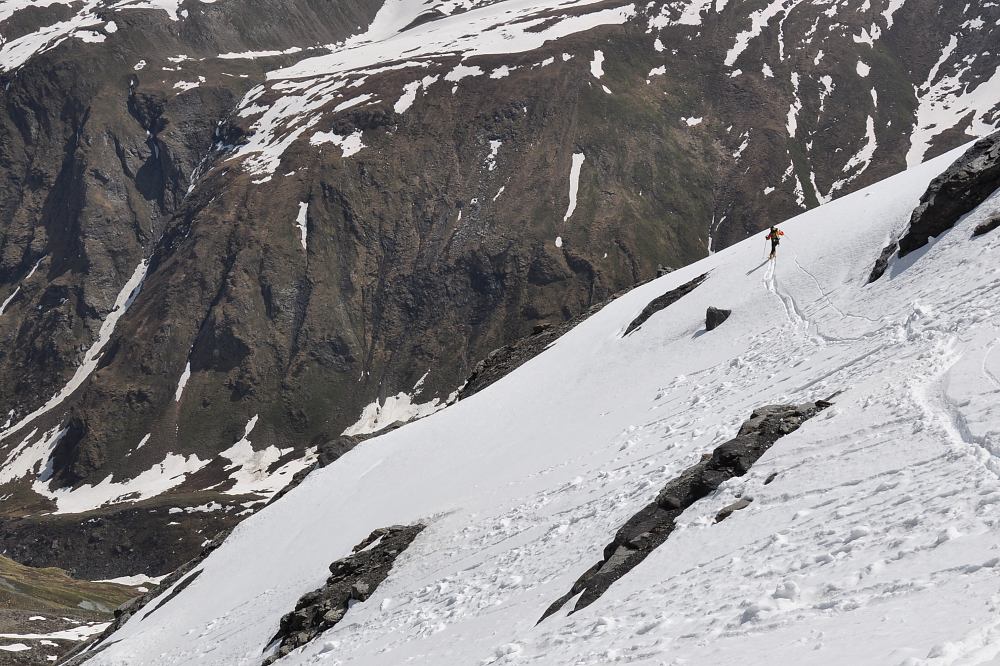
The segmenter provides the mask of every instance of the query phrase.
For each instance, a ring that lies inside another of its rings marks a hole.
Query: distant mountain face
[[[343,434],[361,434],[440,407],[489,351],[545,323],[560,322],[666,266],[682,266],[797,212],[865,185],[1000,127],[1000,6],[908,0],[603,2],[354,0],[75,2],[14,0],[0,4],[0,426],[0,511],[7,517],[2,546],[30,564],[60,563],[88,574],[161,573],[196,551],[212,528],[232,524],[309,463],[317,445]],[[81,564],[68,517],[48,514],[91,512],[107,532]],[[55,524],[65,533],[61,547],[50,547]]]

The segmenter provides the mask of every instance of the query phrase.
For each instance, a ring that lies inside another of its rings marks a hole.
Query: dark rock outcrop
[[[676,302],[699,286],[708,276],[707,272],[674,289],[667,292],[651,301],[635,319],[628,325],[623,336],[627,336],[644,324],[651,316]]]
[[[883,276],[887,269],[890,261],[898,249],[898,242],[892,241],[883,249],[880,255],[877,259],[868,279],[869,284],[874,282]]]
[[[605,547],[602,560],[586,571],[565,595],[552,604],[545,612],[539,622],[557,611],[574,596],[581,595],[571,613],[587,606],[602,595],[611,584],[629,572],[665,541],[674,529],[676,518],[695,502],[707,496],[728,479],[744,475],[757,460],[780,438],[796,430],[807,420],[832,404],[825,400],[801,405],[774,405],[758,408],[741,427],[736,437],[721,445],[667,484],[659,493],[654,501],[640,510],[620,528],[612,542]],[[739,508],[734,504],[724,517],[721,511],[717,520],[723,519]]]
[[[388,575],[396,558],[408,547],[425,526],[418,524],[407,526],[392,526],[375,530],[353,549],[354,553],[329,565],[331,573],[324,586],[303,596],[293,610],[281,619],[280,628],[265,651],[268,655],[262,664],[271,664],[310,641],[339,622],[353,603],[366,601]]]
[[[888,244],[876,261],[868,282],[874,282],[884,275],[894,253],[902,257],[926,245],[929,240],[952,228],[961,217],[976,208],[994,192],[1000,189],[1000,132],[996,132],[979,140],[947,169],[932,181],[911,216],[907,230],[899,240]],[[974,235],[988,232],[990,228],[980,231],[987,224],[976,228]]]
[[[930,238],[935,237],[953,227],[959,218],[975,208],[1000,187],[1000,131],[978,141],[960,158],[945,171],[933,180],[912,215],[907,233],[899,241],[899,256],[902,257],[926,244]]]
[[[712,331],[726,321],[733,311],[729,310],[714,307],[708,307],[706,314],[706,331]]]
[[[989,220],[977,226],[974,230],[973,237],[977,237],[983,235],[1000,227],[1000,214],[993,217]]]

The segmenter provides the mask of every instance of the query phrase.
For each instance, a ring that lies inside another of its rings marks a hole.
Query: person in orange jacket
[[[784,232],[778,229],[776,225],[772,225],[766,239],[771,241],[771,250],[769,260],[774,260],[776,256],[776,252],[782,236],[784,236]]]

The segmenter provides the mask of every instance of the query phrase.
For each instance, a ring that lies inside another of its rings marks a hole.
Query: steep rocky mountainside
[[[281,665],[391,666],[410,663],[503,665],[716,664],[722,666],[995,664],[1000,656],[1000,601],[995,583],[1000,566],[1000,331],[995,318],[1000,295],[1000,232],[973,233],[1000,213],[1000,190],[995,190],[921,251],[910,253],[874,284],[865,280],[887,237],[896,234],[931,196],[942,207],[957,190],[939,187],[969,156],[960,149],[787,221],[777,262],[761,257],[763,233],[617,297],[504,378],[430,416],[368,439],[244,522],[191,567],[163,581],[162,594],[135,605],[70,663],[105,666],[137,662],[163,666],[261,664],[280,654]],[[685,292],[626,335],[635,318],[680,289]],[[712,307],[732,313],[710,332],[706,311]],[[966,182],[991,180],[990,170],[969,167]]]
[[[547,323],[559,323],[667,266],[682,266],[793,213],[861,187],[1000,125],[999,7],[912,0],[797,0],[626,2],[353,0],[76,2],[14,0],[0,5],[0,304],[0,483],[5,545],[36,566],[56,563],[95,576],[164,572],[196,554],[207,536],[237,521],[313,461],[318,445],[437,409],[489,352]],[[50,548],[49,526],[79,512],[96,512],[107,534],[81,549]]]

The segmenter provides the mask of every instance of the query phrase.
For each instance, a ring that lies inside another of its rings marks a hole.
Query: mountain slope
[[[342,432],[361,434],[441,407],[489,352],[545,324],[565,321],[619,291],[655,275],[658,265],[683,266],[785,217],[845,193],[990,131],[998,122],[997,8],[916,0],[655,2],[522,0],[499,2],[320,2],[316,0],[104,3],[4,4],[0,53],[5,111],[0,121],[0,299],[0,400],[4,535],[34,565],[58,564],[90,575],[161,574],[197,552],[203,539],[257,507]],[[137,548],[129,558],[107,557],[118,542],[81,550],[83,559],[48,545],[48,534],[77,512],[99,517]]]
[[[81,642],[98,635],[107,628],[114,609],[149,589],[139,586],[141,581],[93,582],[72,579],[59,569],[34,569],[20,565],[6,557],[0,557],[0,663],[4,666],[50,663]]]
[[[634,290],[605,307],[506,378],[433,416],[365,442],[238,527],[176,594],[134,616],[89,664],[259,663],[284,614],[327,577],[327,568],[378,527],[421,523],[427,526],[395,561],[387,579],[332,630],[279,663],[567,663],[899,664],[988,663],[1000,654],[995,587],[997,522],[1000,365],[995,322],[999,237],[993,233],[971,238],[973,228],[1000,208],[997,192],[924,250],[896,262],[885,279],[867,286],[868,271],[889,236],[897,236],[930,180],[960,154],[952,153],[788,221],[776,264],[763,261],[760,235]],[[620,526],[673,478],[730,437],[757,406],[828,398],[835,403],[779,441],[751,468],[684,512],[667,541],[585,609],[536,621],[595,560]],[[622,333],[651,300],[708,271],[706,281],[623,338]],[[733,309],[728,321],[709,333],[702,329],[708,305]],[[712,518],[738,497],[753,501],[718,525]]]

